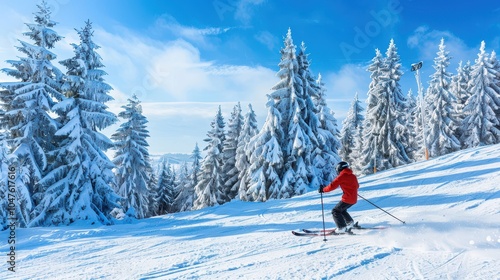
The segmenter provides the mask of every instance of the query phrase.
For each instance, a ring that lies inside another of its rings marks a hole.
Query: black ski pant
[[[341,201],[332,209],[332,213],[334,221],[337,227],[337,228],[341,228],[346,227],[347,223],[352,222],[353,220],[349,214],[348,215],[347,209],[351,207],[354,204],[349,204],[342,201]]]

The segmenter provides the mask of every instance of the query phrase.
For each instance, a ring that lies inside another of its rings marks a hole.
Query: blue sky
[[[402,61],[404,74],[400,84],[405,94],[410,88],[416,93],[416,81],[409,67],[413,62],[424,61],[421,74],[424,87],[433,71],[432,62],[442,37],[452,58],[448,71],[455,73],[459,60],[474,62],[481,42],[485,41],[488,52],[500,50],[500,2],[488,0],[450,2],[422,0],[345,1],[223,0],[146,1],[134,0],[47,0],[53,8],[53,20],[60,23],[53,29],[65,37],[53,51],[59,56],[58,61],[72,56],[71,43],[79,43],[74,29],[82,27],[87,19],[93,22],[95,31],[94,41],[101,46],[99,50],[108,74],[106,80],[114,88],[111,94],[116,100],[108,104],[113,112],[118,113],[128,98],[135,92],[143,103],[144,113],[150,122],[150,154],[173,153],[191,153],[197,141],[201,149],[205,146],[203,140],[219,105],[227,119],[235,103],[240,102],[245,114],[248,103],[252,103],[261,127],[266,117],[266,95],[277,81],[276,74],[280,58],[279,51],[288,28],[291,28],[294,42],[298,47],[303,40],[307,47],[313,74],[321,73],[326,84],[329,105],[334,111],[340,125],[356,92],[364,100],[370,79],[366,67],[374,55],[375,47],[385,53],[391,37],[395,40]],[[0,68],[11,67],[5,61],[21,55],[15,48],[18,39],[30,41],[21,34],[26,30],[24,23],[32,23],[37,1],[29,0],[8,1],[0,0],[0,33]],[[110,136],[118,126],[114,126],[104,132]],[[13,79],[0,73],[0,81]]]

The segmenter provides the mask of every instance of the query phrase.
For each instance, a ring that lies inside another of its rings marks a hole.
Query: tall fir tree
[[[470,93],[472,94],[466,103],[463,109],[465,117],[462,124],[461,130],[464,134],[462,135],[465,148],[476,147],[476,146],[494,144],[500,142],[500,131],[498,127],[500,124],[499,116],[495,113],[500,109],[500,89],[498,83],[497,73],[488,55],[485,50],[485,42],[482,40],[479,53],[471,72],[471,79],[469,82]]]
[[[173,172],[170,164],[167,160],[163,159],[160,164],[158,176],[157,199],[156,199],[158,207],[157,212],[158,215],[162,215],[174,212],[175,188],[175,176]]]
[[[116,202],[118,198],[110,185],[114,182],[114,176],[111,170],[114,166],[103,152],[112,146],[112,141],[96,130],[105,128],[117,121],[115,115],[107,111],[104,103],[112,99],[107,93],[111,88],[103,79],[104,72],[100,57],[95,50],[99,48],[92,40],[93,33],[91,23],[87,22],[84,28],[77,30],[80,38],[80,44],[73,44],[74,57],[60,62],[68,69],[62,90],[67,98],[52,107],[59,116],[58,122],[62,125],[55,135],[56,149],[49,154],[53,160],[49,167],[50,172],[40,181],[41,186],[46,186],[43,198],[36,210],[36,218],[31,222],[31,226],[69,224],[77,220],[87,220],[92,223],[100,222],[106,224],[111,224],[109,212],[114,208],[119,206]]]
[[[154,168],[149,172],[148,177],[147,185],[148,201],[148,212],[146,216],[148,217],[152,217],[158,215],[157,211],[159,207],[158,198],[159,197],[158,192],[158,180],[157,175],[154,169]],[[152,161],[150,158],[150,164],[152,167]]]
[[[421,120],[419,113],[419,107],[416,98],[413,94],[411,88],[407,95],[408,108],[406,112],[407,126],[409,133],[409,139],[407,147],[407,152],[409,157],[411,161],[416,161],[423,158],[424,152],[420,153],[423,147],[422,143],[423,139],[423,136],[418,124]]]
[[[249,155],[251,167],[249,171],[251,180],[248,192],[250,200],[266,201],[271,198],[278,199],[291,197],[296,194],[304,192],[308,186],[312,178],[308,178],[307,174],[310,174],[310,157],[312,149],[312,141],[308,133],[304,131],[310,111],[306,109],[308,105],[304,97],[303,77],[299,73],[299,63],[297,59],[295,46],[289,29],[284,40],[284,46],[281,50],[281,59],[279,65],[280,70],[276,74],[280,80],[272,89],[273,91],[268,96],[268,114],[263,127],[257,136],[251,140],[249,150],[253,151]]]
[[[469,82],[471,78],[471,66],[469,60],[464,66],[461,60],[457,69],[457,74],[452,77],[452,81],[451,83],[450,90],[455,97],[456,100],[454,109],[455,113],[455,117],[459,125],[455,132],[455,136],[461,143],[461,147],[464,146],[461,140],[463,140],[462,135],[465,133],[461,130],[464,117],[463,109],[467,101],[471,95],[469,89]]]
[[[9,224],[9,216],[13,216],[8,212],[12,210],[12,205],[15,205],[15,201],[9,200],[9,186],[8,182],[9,164],[9,160],[8,156],[9,154],[9,150],[6,142],[4,138],[4,135],[0,134],[0,230],[4,230],[8,228]]]
[[[409,132],[406,126],[405,111],[407,107],[406,97],[402,94],[399,82],[402,75],[400,58],[397,52],[397,48],[392,38],[386,53],[386,57],[382,59],[380,53],[376,50],[376,55],[368,69],[371,73],[372,81],[370,85],[368,95],[365,128],[365,139],[367,140],[364,144],[364,173],[370,173],[377,170],[384,170],[411,162],[405,150],[409,140]]]
[[[297,58],[297,62],[298,66],[297,73],[300,78],[302,87],[302,91],[292,91],[292,110],[295,112],[290,121],[290,133],[295,133],[295,138],[293,142],[293,156],[297,159],[294,171],[296,175],[295,195],[303,194],[311,189],[316,189],[323,184],[323,176],[322,171],[315,168],[316,151],[320,148],[320,142],[317,136],[320,135],[320,122],[318,116],[318,109],[313,101],[319,97],[321,89],[310,70],[310,63],[304,42],[302,42]]]
[[[326,88],[322,80],[321,74],[319,74],[316,83],[318,87],[318,93],[316,97],[313,97],[313,101],[315,105],[317,113],[316,112],[319,123],[318,134],[318,147],[313,153],[314,161],[313,159],[313,164],[318,173],[321,184],[325,185],[331,182],[336,175],[333,171],[336,164],[340,161],[339,150],[341,149],[340,132],[338,128],[337,121],[332,110],[328,106],[326,102]]]
[[[31,222],[33,209],[39,204],[43,197],[44,188],[39,182],[43,177],[49,161],[47,153],[54,150],[52,137],[60,125],[50,115],[53,106],[65,97],[60,92],[62,73],[51,61],[56,59],[56,55],[49,50],[54,48],[56,43],[62,39],[52,28],[57,24],[51,20],[51,11],[46,1],[42,1],[34,15],[34,23],[25,24],[30,30],[22,34],[33,40],[33,45],[24,41],[18,41],[22,45],[16,48],[26,56],[16,60],[8,60],[7,62],[12,65],[13,69],[1,69],[6,74],[20,80],[19,82],[6,82],[0,83],[0,88],[4,88],[1,98],[5,112],[0,121],[2,128],[10,132],[8,142],[12,152],[16,159],[18,168],[17,178],[19,178],[17,186],[18,194],[17,215],[20,227],[26,227]]]
[[[379,120],[379,116],[383,116],[388,109],[382,93],[382,80],[383,82],[382,70],[384,66],[384,59],[380,51],[376,48],[375,55],[367,69],[370,73],[371,83],[370,81],[368,92],[366,113],[363,128],[363,137],[364,141],[363,144],[362,173],[369,174],[376,171],[380,166],[387,165],[381,155],[379,147],[381,143],[380,132],[383,125]]]
[[[199,181],[199,180],[198,176],[201,168],[201,162],[203,158],[200,150],[197,143],[196,144],[194,150],[193,149],[191,157],[192,161],[191,174],[191,178],[193,186],[197,185]]]
[[[125,120],[111,137],[115,142],[116,155],[113,161],[116,166],[116,174],[117,192],[124,200],[124,210],[130,213],[135,213],[135,218],[141,219],[147,217],[149,212],[149,198],[150,196],[148,188],[149,175],[152,170],[149,159],[148,144],[147,139],[149,135],[146,125],[148,123],[147,119],[142,113],[142,107],[138,98],[135,95],[128,99],[128,104],[121,107],[124,109],[118,116]]]
[[[239,182],[238,193],[240,200],[244,201],[248,201],[247,193],[249,186],[250,180],[248,171],[250,167],[250,163],[249,158],[246,153],[247,146],[250,141],[258,132],[258,127],[255,113],[250,103],[248,106],[248,111],[245,116],[243,122],[243,126],[240,135],[238,139],[238,146],[236,150],[236,161],[235,165],[239,173],[238,178]]]
[[[186,162],[183,162],[179,169],[179,175],[175,184],[176,189],[175,192],[176,195],[174,199],[172,211],[175,212],[187,211],[191,209],[193,201],[194,191],[194,187],[191,180],[187,164]]]
[[[193,203],[193,209],[195,210],[222,204],[226,202],[227,199],[223,191],[224,180],[222,172],[222,154],[225,138],[225,124],[220,105],[218,111],[211,125],[212,129],[207,134],[208,138],[206,139],[207,145],[204,150],[208,152],[203,160],[198,178],[199,181],[195,187],[195,193],[196,199]]]
[[[363,120],[364,122],[364,117],[362,113],[364,109],[361,105],[358,96],[357,92],[353,101],[345,119],[344,119],[340,137],[341,147],[342,147],[339,152],[340,157],[345,161],[351,164],[351,166],[356,166],[358,160],[361,135],[358,134],[362,131]]]
[[[236,197],[238,193],[240,183],[239,178],[239,172],[236,166],[236,157],[240,134],[242,130],[243,122],[243,118],[241,114],[241,107],[239,103],[234,106],[230,119],[228,121],[226,139],[224,143],[222,159],[223,159],[222,173],[224,177],[224,182],[223,189],[227,201],[229,201]]]
[[[434,62],[435,73],[430,76],[431,79],[426,93],[427,113],[428,118],[425,124],[428,128],[426,138],[429,151],[429,155],[435,157],[447,154],[460,149],[460,142],[455,136],[457,127],[460,125],[455,117],[455,98],[450,91],[451,79],[451,75],[447,70],[450,59],[449,52],[445,50],[444,39],[441,39],[438,52]]]
[[[176,211],[180,212],[185,211],[189,211],[192,209],[194,200],[196,199],[195,188],[199,181],[198,179],[198,175],[200,172],[202,156],[197,144],[196,144],[191,156],[192,162],[190,171],[188,171],[186,165],[186,170],[183,168],[181,168],[181,172],[187,172],[186,182],[184,184],[180,183],[180,191],[174,201]]]
[[[247,191],[245,195],[248,201],[266,201],[271,198],[278,199],[291,197],[291,190],[282,188],[282,182],[280,176],[283,171],[284,164],[282,148],[280,144],[283,138],[283,131],[281,125],[281,115],[275,105],[272,97],[268,95],[268,100],[267,104],[268,112],[265,122],[258,134],[251,138],[247,146],[247,155],[250,164],[247,175],[250,180]]]
[[[406,150],[409,140],[409,132],[405,122],[407,122],[405,113],[408,108],[406,97],[402,92],[399,82],[403,73],[401,70],[401,61],[395,44],[392,38],[386,53],[385,64],[385,68],[383,71],[384,80],[383,85],[386,96],[388,98],[389,110],[387,114],[388,129],[382,131],[386,138],[382,151],[385,152],[384,157],[387,158],[390,165],[396,167],[410,162]]]

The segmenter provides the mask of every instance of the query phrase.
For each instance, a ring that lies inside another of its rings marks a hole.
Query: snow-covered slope
[[[68,227],[18,229],[16,233],[16,273],[7,270],[7,232],[1,232],[1,250],[3,257],[0,279],[289,279],[500,279],[500,144],[465,151],[360,178],[361,195],[407,223],[403,224],[361,199],[349,212],[362,225],[384,225],[390,228],[383,230],[359,231],[353,236],[330,236],[325,243],[322,237],[295,237],[289,231],[304,228],[322,228],[320,196],[315,192],[285,200],[275,200],[264,203],[252,203],[236,201],[221,206],[143,220],[130,224],[94,227],[85,225],[75,225]],[[340,191],[324,194],[326,227],[333,227],[330,209],[340,198]]]

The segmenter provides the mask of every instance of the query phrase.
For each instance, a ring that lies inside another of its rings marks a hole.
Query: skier
[[[320,186],[319,191],[321,193],[333,191],[340,186],[343,192],[341,200],[332,210],[333,219],[337,227],[335,231],[336,233],[349,232],[354,224],[354,221],[346,210],[357,202],[358,190],[359,186],[357,178],[349,167],[348,162],[341,161],[336,165],[337,177],[327,186]]]

